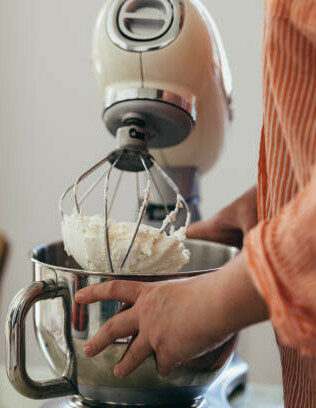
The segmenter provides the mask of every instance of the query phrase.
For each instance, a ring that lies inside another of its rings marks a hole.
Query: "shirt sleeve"
[[[316,0],[266,0],[265,5],[265,14],[269,17],[288,20],[295,28],[297,30],[303,34],[310,41],[316,45]]]
[[[299,193],[282,209],[280,213],[269,221],[263,221],[248,234],[245,241],[245,245],[250,273],[257,288],[267,303],[272,321],[280,341],[285,345],[299,349],[301,354],[310,356],[316,354],[316,168],[314,168],[311,179],[304,189]]]
[[[290,3],[289,19],[296,28],[298,30],[310,41],[316,45],[316,0],[294,0],[288,3]]]

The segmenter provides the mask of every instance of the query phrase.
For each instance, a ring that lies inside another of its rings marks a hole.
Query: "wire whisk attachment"
[[[190,222],[190,212],[187,204],[173,180],[168,176],[149,153],[146,147],[146,133],[140,128],[128,126],[121,134],[119,141],[125,140],[123,146],[119,147],[82,174],[61,196],[59,207],[62,220],[64,241],[67,252],[73,255],[81,266],[90,270],[100,269],[112,273],[124,273],[124,269],[127,264],[132,252],[140,230],[143,234],[148,233],[150,227],[145,227],[142,223],[150,198],[152,188],[156,189],[162,200],[164,202],[159,185],[162,182],[166,183],[176,196],[176,206],[171,212],[165,203],[166,215],[159,230],[155,231],[156,240],[159,233],[166,241],[169,237],[168,245],[172,244],[171,239],[176,239],[178,244],[184,237]],[[113,222],[110,218],[110,213],[115,204],[115,199],[125,172],[135,173],[137,203],[134,205],[138,210],[135,223],[121,224],[116,228],[121,233],[119,242],[115,240]],[[103,190],[103,215],[96,218],[85,216],[83,206],[91,195],[101,185]],[[79,194],[79,187],[87,178],[97,172],[99,174],[83,194]],[[114,168],[120,173],[111,198],[110,193],[111,176]],[[65,215],[64,205],[66,200],[70,195],[73,202],[73,214],[69,216]],[[184,224],[179,228],[175,228],[177,217],[183,208],[186,213]],[[140,191],[139,172],[145,174],[146,180],[144,192]],[[124,247],[125,253],[118,256],[118,250],[110,244],[115,241],[120,248]],[[155,179],[152,168],[161,176],[159,182]],[[103,255],[105,259],[106,266],[100,264]],[[129,140],[136,135],[143,134],[140,138]],[[91,220],[96,223],[92,229],[89,223]],[[94,239],[94,249],[90,244]],[[140,249],[141,255],[145,252]],[[129,138],[125,137],[127,131]],[[129,238],[128,245],[125,241]],[[181,245],[179,250],[183,249]]]

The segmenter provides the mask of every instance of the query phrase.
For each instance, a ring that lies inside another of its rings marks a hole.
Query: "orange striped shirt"
[[[266,8],[264,46],[264,66],[263,89],[264,113],[259,162],[258,191],[258,203],[259,225],[249,233],[246,239],[246,247],[250,272],[256,286],[268,304],[271,319],[275,328],[280,348],[283,376],[285,407],[290,408],[316,408],[316,146],[316,0],[266,0]]]

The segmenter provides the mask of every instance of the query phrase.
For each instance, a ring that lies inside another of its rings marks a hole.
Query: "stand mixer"
[[[135,231],[120,270],[124,267],[142,222],[155,226],[162,221],[161,230],[173,231],[188,225],[190,212],[194,221],[199,220],[199,176],[213,166],[220,153],[228,122],[232,117],[231,104],[232,82],[224,49],[212,18],[199,0],[106,0],[97,20],[93,38],[92,64],[104,105],[103,120],[107,131],[117,139],[117,148],[81,176],[63,195],[60,208],[63,215],[63,201],[72,191],[76,210],[81,215],[83,202],[103,180],[105,187],[104,220],[105,224],[104,239],[110,274],[103,274],[83,271],[65,254],[61,243],[38,247],[33,251],[34,284],[20,292],[10,307],[7,326],[7,369],[9,378],[18,391],[32,398],[47,398],[77,395],[74,399],[48,403],[45,407],[71,407],[96,406],[100,407],[173,406],[185,407],[200,404],[209,386],[213,385],[209,399],[213,403],[217,400],[221,408],[228,406],[226,397],[236,386],[244,385],[247,367],[229,352],[220,367],[202,374],[185,372],[192,380],[186,380],[182,371],[163,386],[151,367],[153,377],[147,389],[136,387],[122,386],[113,380],[105,387],[89,377],[82,368],[87,363],[79,350],[80,341],[87,338],[120,308],[119,302],[107,303],[99,309],[92,308],[79,310],[74,306],[74,292],[84,286],[114,277],[109,241],[108,222],[109,205],[107,193],[112,170],[135,173],[139,208]],[[55,372],[61,377],[51,382],[40,383],[29,380],[25,366],[24,318],[29,309],[35,302],[34,319],[39,344]],[[145,276],[144,280],[174,279],[204,273],[208,269],[217,269],[237,253],[234,249],[216,244],[187,241],[193,256],[186,270],[180,274],[160,277]],[[81,198],[77,196],[79,184],[104,165],[108,166],[97,178]],[[55,307],[39,300],[61,297],[63,304]],[[79,325],[71,329],[71,313],[74,322],[78,316]],[[128,341],[123,339],[116,347],[126,347]],[[118,272],[115,279],[125,279]],[[155,185],[149,197],[150,184]],[[138,173],[145,174],[140,181]]]

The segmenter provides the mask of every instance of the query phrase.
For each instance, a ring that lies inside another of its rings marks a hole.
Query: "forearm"
[[[255,287],[249,273],[245,254],[243,250],[237,257],[225,265],[222,270],[210,274],[203,277],[199,283],[201,290],[200,297],[207,300],[205,304],[205,313],[201,312],[201,314],[212,317],[212,322],[208,325],[210,338],[214,332],[219,333],[219,338],[240,330],[251,325],[268,319],[268,310],[265,302]],[[207,321],[202,320],[200,325],[207,326]],[[217,316],[215,320],[213,316]]]
[[[251,325],[268,319],[268,310],[264,300],[257,290],[250,276],[246,259],[245,252],[243,251],[236,258],[226,265],[225,269],[219,279],[219,295],[222,299],[222,318],[225,324],[230,328],[230,332],[240,330]]]

